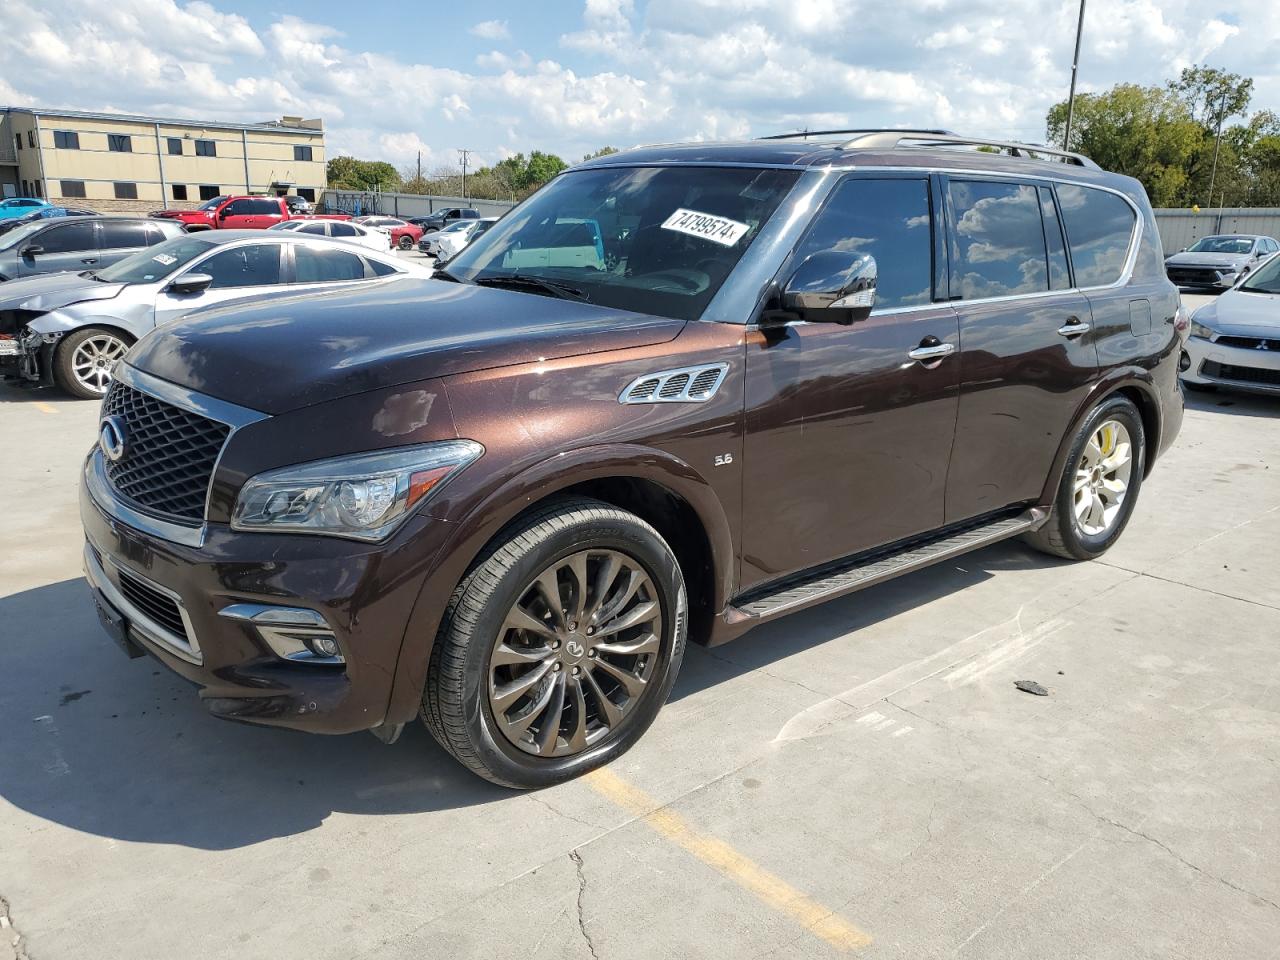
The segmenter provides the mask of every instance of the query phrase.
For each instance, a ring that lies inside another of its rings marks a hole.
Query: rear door
[[[834,189],[793,256],[788,271],[814,252],[837,250],[871,254],[879,266],[875,306],[869,319],[849,325],[795,321],[781,329],[749,334],[746,350],[746,431],[744,445],[742,584],[744,588],[797,571],[942,527],[947,473],[956,419],[959,342],[956,313],[938,288],[944,251],[933,227],[941,200],[926,174],[853,174]],[[917,360],[910,355],[922,347],[934,347],[938,356]]]
[[[96,220],[69,219],[45,228],[19,247],[18,274],[22,276],[59,272],[77,272],[99,267],[98,224]]]
[[[106,219],[100,223],[100,242],[99,267],[109,265],[144,249],[153,243],[152,235],[160,232],[148,224],[135,221]]]
[[[1072,284],[1054,191],[1048,182],[957,175],[942,178],[947,207],[951,297],[958,312],[960,392],[955,439],[947,487],[945,519],[951,524],[1039,499],[1059,444],[1097,374],[1098,360],[1089,302]]]

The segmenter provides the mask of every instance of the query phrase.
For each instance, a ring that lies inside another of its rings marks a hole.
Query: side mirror
[[[217,215],[218,219],[225,219],[229,214],[227,208],[224,207],[218,211]]]
[[[33,258],[44,253],[44,250],[42,246],[35,244],[30,244],[22,248],[21,255],[25,258]]]
[[[793,273],[782,289],[781,304],[783,310],[810,322],[833,322],[847,325],[864,320],[869,316],[874,305],[878,266],[871,255],[837,251],[823,251],[807,257]]]
[[[1179,251],[1180,252],[1185,252],[1187,251],[1187,247],[1183,246],[1185,247],[1180,248]]]
[[[170,282],[167,288],[170,293],[185,295],[199,293],[207,289],[213,282],[212,276],[202,273],[189,273],[181,276]]]

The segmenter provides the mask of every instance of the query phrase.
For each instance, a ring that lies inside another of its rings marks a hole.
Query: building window
[[[115,182],[113,186],[115,198],[120,199],[136,200],[138,197],[136,183],[130,182]]]
[[[184,184],[174,184],[172,187],[172,198],[177,201],[186,201],[188,198],[187,186]]]
[[[28,146],[35,149],[36,143],[34,130],[27,130],[27,136]]]
[[[195,153],[197,156],[210,157],[216,156],[216,143],[212,140],[205,140],[197,139],[195,142]]]
[[[55,148],[60,149],[71,149],[78,150],[80,146],[77,132],[70,131],[54,130],[54,140]]]
[[[175,155],[179,156],[183,154],[183,142],[181,138],[173,137],[167,138],[167,151],[169,155]]]
[[[65,198],[86,198],[86,193],[85,182],[76,180],[61,180],[60,185],[61,195]]]
[[[294,161],[312,161],[313,157],[313,148],[310,146],[302,146],[296,145],[293,147]]]
[[[42,181],[38,180],[33,182],[34,189],[34,193],[35,197],[39,198],[43,198],[42,185]]]
[[[202,183],[200,186],[200,200],[211,200],[221,193],[216,183]]]
[[[114,152],[132,152],[131,136],[127,135],[108,134],[108,143],[109,151]]]
[[[23,145],[21,135],[15,133],[14,137],[16,149],[20,151],[23,149]]]
[[[315,192],[314,188],[301,188],[297,188],[297,195],[311,203],[315,203]]]

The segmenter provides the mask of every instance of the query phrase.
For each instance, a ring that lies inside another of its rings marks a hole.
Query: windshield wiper
[[[562,299],[572,299],[589,302],[590,298],[583,290],[566,283],[532,276],[514,274],[480,278],[472,281],[478,285],[501,287],[522,287],[542,290]]]
[[[79,273],[79,276],[87,279],[91,279],[100,282],[107,282],[92,270],[87,270]]]
[[[1280,290],[1271,290],[1246,284],[1238,288],[1242,292],[1255,292],[1267,294],[1275,294],[1280,293]]]
[[[443,268],[436,268],[431,275],[433,279],[439,279],[456,283],[463,283],[461,279],[453,275]]]

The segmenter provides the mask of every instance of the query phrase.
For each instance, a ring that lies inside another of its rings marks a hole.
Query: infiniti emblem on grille
[[[125,456],[127,435],[123,417],[113,415],[103,419],[100,429],[99,445],[106,458],[113,462],[119,461]]]

